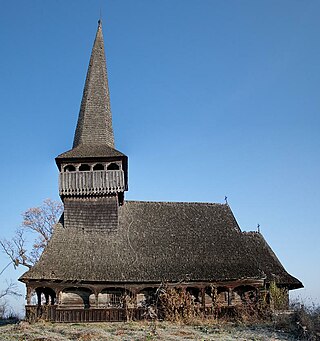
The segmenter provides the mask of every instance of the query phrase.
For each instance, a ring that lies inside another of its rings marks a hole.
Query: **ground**
[[[9,324],[0,326],[0,341],[12,340],[19,341],[52,341],[79,340],[85,341],[117,340],[121,341],[160,340],[172,341],[195,340],[203,340],[207,341],[211,340],[228,341],[234,340],[243,341],[255,340],[256,341],[280,341],[297,340],[292,336],[280,330],[276,330],[272,325],[257,326],[245,326],[229,324],[220,325],[216,324],[205,324],[183,325],[178,323],[160,322],[153,322],[141,321],[143,322],[111,323],[96,323],[86,324],[74,323],[70,324],[38,323],[31,325],[25,322],[21,322],[16,324]]]

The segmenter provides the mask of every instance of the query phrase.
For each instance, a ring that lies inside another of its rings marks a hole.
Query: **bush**
[[[320,307],[315,305],[310,306],[306,306],[298,302],[291,305],[290,313],[274,314],[274,327],[285,331],[296,337],[298,339],[302,340],[315,341],[320,340]]]
[[[303,337],[308,340],[320,340],[320,307],[314,305],[310,307],[307,307],[301,304],[300,306],[299,304],[295,307],[292,321],[293,323],[292,329],[295,335],[300,338]]]
[[[200,310],[194,302],[190,293],[184,290],[180,289],[165,287],[162,291],[159,296],[159,316],[163,319],[173,322],[183,321],[185,322],[195,317],[200,314]]]
[[[272,304],[274,309],[277,310],[284,310],[288,309],[288,290],[285,288],[278,287],[276,283],[273,280],[270,284],[269,290]]]

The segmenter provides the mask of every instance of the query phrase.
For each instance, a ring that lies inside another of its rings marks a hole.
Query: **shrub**
[[[195,317],[200,315],[200,308],[194,301],[190,293],[184,290],[177,288],[170,288],[166,286],[161,291],[158,298],[158,313],[159,317],[168,321],[175,322],[181,321],[186,322]]]
[[[269,290],[270,294],[271,302],[275,310],[283,310],[288,309],[288,292],[286,288],[284,288],[278,287],[274,280],[270,284]]]
[[[291,329],[296,336],[300,338],[303,337],[310,341],[316,340],[320,340],[320,307],[314,305],[310,307],[307,307],[302,304],[297,304],[294,310]]]

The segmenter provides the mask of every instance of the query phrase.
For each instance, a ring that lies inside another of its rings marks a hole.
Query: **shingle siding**
[[[66,198],[64,201],[64,218],[65,228],[78,229],[104,229],[102,230],[115,229],[118,227],[118,201],[117,196],[110,196],[108,197],[86,198]]]

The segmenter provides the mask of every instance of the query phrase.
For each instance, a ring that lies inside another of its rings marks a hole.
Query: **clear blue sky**
[[[18,0],[1,2],[0,23],[0,73],[1,125],[0,144],[2,159],[1,174],[0,236],[10,237],[21,222],[21,213],[30,207],[40,205],[44,198],[58,199],[58,173],[53,157],[71,148],[87,67],[101,9],[107,58],[116,147],[129,156],[129,191],[125,198],[141,200],[224,202],[225,194],[242,230],[256,230],[258,222],[264,236],[288,271],[304,283],[305,288],[294,294],[320,302],[320,246],[319,217],[320,129],[320,44],[320,1],[281,0],[232,0],[149,0],[69,1]],[[7,269],[1,276],[0,281],[17,278],[24,270]],[[9,262],[2,255],[0,259],[1,269]]]

